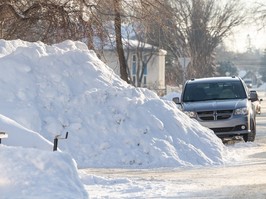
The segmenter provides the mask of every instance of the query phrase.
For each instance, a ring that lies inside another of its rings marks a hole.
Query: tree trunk
[[[115,24],[116,45],[118,55],[120,66],[120,75],[121,79],[122,79],[128,83],[129,83],[129,81],[127,71],[127,64],[124,53],[122,40],[121,25],[121,17],[120,13],[121,9],[120,5],[121,1],[120,3],[121,0],[114,0],[114,4],[115,18],[114,20]]]

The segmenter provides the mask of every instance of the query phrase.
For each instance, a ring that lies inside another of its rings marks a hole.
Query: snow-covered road
[[[254,143],[249,143],[239,142],[234,144],[228,145],[228,155],[231,161],[222,166],[216,166],[195,168],[157,169],[140,170],[126,169],[93,169],[79,170],[86,188],[89,192],[91,198],[205,198],[257,198],[266,199],[266,98],[265,94],[259,93],[265,99],[262,103],[262,114],[257,116],[257,136]]]

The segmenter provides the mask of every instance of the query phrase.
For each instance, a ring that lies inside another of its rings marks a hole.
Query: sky
[[[231,50],[235,52],[245,52],[247,51],[249,47],[254,50],[258,49],[260,50],[264,50],[266,47],[266,38],[265,34],[266,34],[265,30],[258,30],[258,27],[254,26],[245,26],[237,28],[236,29],[234,33],[232,35],[225,39],[225,45]]]
[[[231,50],[235,52],[246,52],[250,47],[253,51],[254,50],[258,49],[263,51],[266,47],[266,29],[260,27],[253,23],[253,24],[244,25],[239,27],[235,28],[232,34],[226,38],[225,39],[225,45]]]
[[[8,41],[0,40],[0,130],[8,134],[8,138],[2,140],[0,152],[0,170],[4,171],[0,176],[0,187],[1,197],[26,199],[31,198],[74,198],[87,198],[91,194],[84,186],[100,183],[102,178],[89,174],[80,174],[80,168],[111,168],[146,169],[167,167],[171,168],[222,165],[228,161],[226,149],[220,139],[216,137],[212,131],[204,127],[181,112],[171,100],[172,96],[160,98],[153,92],[146,89],[132,87],[115,75],[111,69],[98,59],[95,53],[87,49],[86,45],[80,42],[68,41],[50,46],[40,42],[32,43],[19,40]],[[52,152],[55,135],[59,137],[58,151]],[[69,132],[68,138],[64,140],[66,132]],[[121,182],[129,182],[126,178]]]
[[[234,29],[232,33],[229,37],[225,39],[225,45],[231,50],[237,52],[246,52],[248,48],[264,50],[266,47],[266,29],[262,27],[262,26],[261,22],[257,21],[256,23],[254,20],[254,16],[251,16],[251,19],[249,19],[250,23],[234,28]],[[247,12],[251,11],[251,10],[257,3],[261,3],[265,4],[265,0],[242,0],[242,4],[243,4],[243,2],[247,9]]]

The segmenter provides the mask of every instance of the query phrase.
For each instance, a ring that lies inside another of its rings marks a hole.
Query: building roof
[[[136,40],[128,39],[124,39],[122,40],[124,47],[124,49],[133,50],[138,49],[142,49],[144,51],[148,50],[149,51],[153,50],[162,53],[164,55],[168,54],[167,53],[167,51],[162,49],[160,49],[156,46],[154,46],[150,44]],[[112,39],[108,42],[102,43],[98,43],[97,47],[98,46],[102,46],[103,50],[112,50],[116,49],[116,43],[114,39]]]

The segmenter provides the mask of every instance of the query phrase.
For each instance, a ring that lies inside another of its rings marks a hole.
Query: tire
[[[253,120],[251,123],[251,132],[247,134],[244,134],[243,137],[244,141],[247,142],[254,142],[256,134],[256,126]]]

